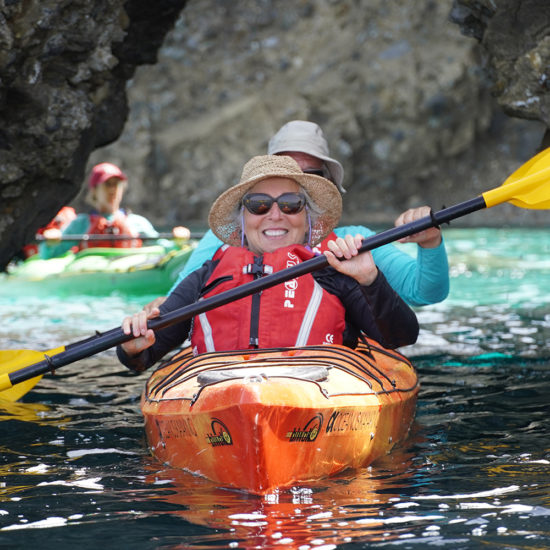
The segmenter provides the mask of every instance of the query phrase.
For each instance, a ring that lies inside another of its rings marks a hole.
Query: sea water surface
[[[161,465],[148,455],[138,400],[148,374],[134,376],[118,363],[112,350],[58,370],[54,376],[47,375],[20,402],[0,404],[0,548],[131,548],[135,549],[224,548],[362,549],[371,548],[533,549],[550,547],[550,239],[547,230],[519,229],[449,229],[445,231],[451,266],[451,293],[446,302],[417,310],[421,326],[420,342],[404,350],[418,368],[421,386],[415,423],[406,442],[372,466],[263,497],[218,488],[213,483]],[[104,298],[35,298],[27,296],[0,297],[2,349],[46,350],[118,326],[124,315],[141,307],[150,297],[125,298],[115,295]]]

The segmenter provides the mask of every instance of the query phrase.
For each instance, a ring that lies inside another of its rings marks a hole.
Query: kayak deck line
[[[233,379],[243,378],[247,372],[238,372],[251,369],[250,363],[254,356],[254,368],[261,368],[262,362],[268,362],[271,357],[262,357],[262,355],[280,352],[279,362],[285,362],[292,363],[292,370],[299,370],[301,365],[311,366],[313,364],[328,370],[334,365],[331,361],[333,355],[309,357],[294,357],[297,350],[311,351],[312,350],[325,351],[328,346],[309,346],[288,349],[282,348],[267,348],[237,352],[242,354],[232,362],[224,361],[215,362],[213,358],[234,357],[236,352],[217,352],[193,357],[189,347],[187,351],[189,356],[186,362],[181,365],[182,356],[181,351],[172,359],[164,363],[160,368],[166,368],[176,362],[180,363],[179,368],[174,370],[170,377],[161,380],[158,385],[150,389],[147,399],[153,401],[159,401],[166,398],[163,393],[187,381],[197,375],[201,391],[207,385]],[[388,378],[386,373],[382,371],[376,366],[376,362],[368,359],[363,355],[369,351],[367,347],[361,346],[360,350],[361,356],[355,359],[349,349],[347,354],[340,354],[340,361],[350,363],[351,368],[346,368],[343,364],[339,365],[340,369],[345,370],[366,384],[372,389],[372,382],[354,371],[353,367],[374,379],[381,389],[367,393],[379,393],[408,392],[414,390],[418,383],[417,379],[412,387],[404,388],[396,387],[395,381]],[[235,374],[230,378],[213,377],[209,384],[200,383],[201,375],[204,379],[205,371],[201,371],[203,361],[210,359],[208,373],[231,371]],[[264,376],[308,379],[302,372],[293,376],[289,373],[279,374],[271,371]],[[386,379],[392,388],[385,387],[379,378],[372,372],[373,370]],[[404,356],[399,355],[400,360],[409,362]],[[388,352],[384,348],[380,347],[377,352]],[[396,357],[396,352],[391,352],[388,357]],[[347,391],[341,395],[351,395],[352,392]],[[192,401],[196,401],[199,395],[194,395]],[[246,358],[247,363],[243,364],[242,357]],[[369,370],[362,363],[368,363]],[[183,397],[175,397],[175,399],[186,399]],[[199,369],[198,376],[194,369]],[[261,371],[256,376],[263,376]],[[321,392],[327,397],[326,392]],[[153,396],[159,394],[158,398]]]

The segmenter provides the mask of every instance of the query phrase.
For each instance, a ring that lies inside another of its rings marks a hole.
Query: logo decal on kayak
[[[197,432],[194,426],[192,418],[187,418],[182,416],[182,417],[175,419],[168,419],[160,423],[158,419],[154,419],[161,439],[170,438],[197,437]]]
[[[366,431],[372,431],[373,421],[373,411],[360,411],[341,409],[333,411],[327,422],[326,433],[335,432]]]
[[[233,444],[232,438],[230,433],[228,429],[223,422],[222,423],[219,419],[213,418],[211,424],[212,433],[207,434],[206,437],[207,442],[214,447],[216,446],[231,445]]]
[[[323,423],[323,415],[319,413],[309,420],[303,428],[295,428],[291,431],[287,432],[286,436],[290,442],[311,442],[315,440],[321,430]]]

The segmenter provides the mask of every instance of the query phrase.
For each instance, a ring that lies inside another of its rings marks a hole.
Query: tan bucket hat
[[[340,162],[330,156],[328,144],[324,136],[322,129],[315,123],[308,121],[296,120],[292,120],[281,127],[273,137],[269,140],[267,153],[271,155],[289,152],[302,152],[323,160],[330,174],[331,179],[337,186],[341,193],[346,193],[343,186],[344,170]]]
[[[225,243],[234,246],[241,246],[241,225],[239,213],[244,195],[257,183],[272,177],[282,177],[292,179],[306,191],[320,213],[319,217],[312,216],[312,224],[310,242],[313,247],[323,240],[338,224],[342,211],[342,201],[341,196],[334,184],[327,179],[320,176],[303,173],[294,159],[286,156],[266,155],[254,157],[245,164],[239,183],[227,190],[218,197],[211,208],[208,219],[210,227],[216,236]]]

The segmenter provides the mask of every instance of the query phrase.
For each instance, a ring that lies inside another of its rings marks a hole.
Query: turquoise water
[[[417,310],[422,329],[418,344],[405,350],[418,369],[422,385],[415,422],[407,442],[371,467],[261,498],[219,488],[205,480],[159,465],[147,453],[138,401],[147,375],[133,376],[117,363],[112,350],[58,370],[55,376],[48,375],[19,403],[0,407],[0,548],[137,548],[142,549],[235,548],[357,549],[362,548],[550,548],[550,430],[548,416],[550,381],[550,238],[544,230],[448,229],[445,233],[451,264],[451,296],[441,304]],[[116,327],[124,315],[143,305],[149,297],[130,299],[113,296],[104,299],[0,298],[2,349],[25,348],[42,350],[86,338],[95,331]]]

